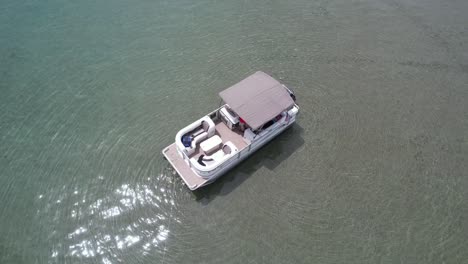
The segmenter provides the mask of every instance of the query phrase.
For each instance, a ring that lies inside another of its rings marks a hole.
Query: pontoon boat
[[[175,137],[175,142],[167,147],[162,152],[165,157],[190,189],[194,190],[211,183],[294,123],[299,110],[294,93],[284,85],[265,73],[259,71],[227,89],[219,93],[224,102],[222,106],[178,131]]]

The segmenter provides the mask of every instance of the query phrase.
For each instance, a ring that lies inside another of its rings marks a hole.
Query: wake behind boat
[[[165,148],[162,153],[190,189],[194,190],[211,183],[227,171],[239,163],[294,123],[300,107],[295,102],[295,95],[291,90],[264,72],[259,71],[227,89],[219,93],[225,104],[182,129],[176,134],[174,143]]]

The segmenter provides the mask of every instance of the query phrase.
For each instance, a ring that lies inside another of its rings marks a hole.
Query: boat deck
[[[163,150],[163,154],[172,166],[177,172],[184,181],[189,188],[189,189],[193,190],[200,186],[204,185],[208,180],[204,179],[196,174],[183,159],[177,152],[176,144],[174,143],[167,147]]]
[[[240,150],[244,148],[248,145],[244,138],[243,139],[243,135],[236,131],[232,131],[228,126],[221,121],[217,121],[215,126],[216,134],[221,137],[223,143],[230,141]]]

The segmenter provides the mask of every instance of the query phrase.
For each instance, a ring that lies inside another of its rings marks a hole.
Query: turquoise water
[[[3,0],[0,10],[0,263],[467,263],[468,257],[468,52],[468,1],[379,0],[347,1],[132,1],[21,1]],[[219,106],[218,92],[259,69],[281,80],[296,92],[301,109],[297,124],[214,184],[194,193],[189,191],[163,158],[160,151],[172,142],[177,129]]]

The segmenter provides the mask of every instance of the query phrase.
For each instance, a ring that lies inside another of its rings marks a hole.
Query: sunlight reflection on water
[[[84,196],[80,197],[76,191],[69,195],[61,195],[60,200],[72,204],[67,219],[76,226],[66,234],[53,232],[59,242],[53,248],[50,256],[56,259],[60,257],[71,258],[98,258],[103,263],[114,263],[114,260],[119,260],[126,250],[133,250],[132,255],[146,255],[153,250],[163,253],[166,249],[166,244],[170,234],[170,222],[175,221],[180,223],[180,219],[173,214],[175,205],[174,198],[174,192],[171,188],[161,187],[156,188],[149,180],[139,184],[125,183],[107,194],[92,201]],[[59,204],[54,206],[45,206],[51,209],[60,210]],[[164,175],[159,175],[158,179],[169,178]],[[59,217],[54,221],[60,221]]]

